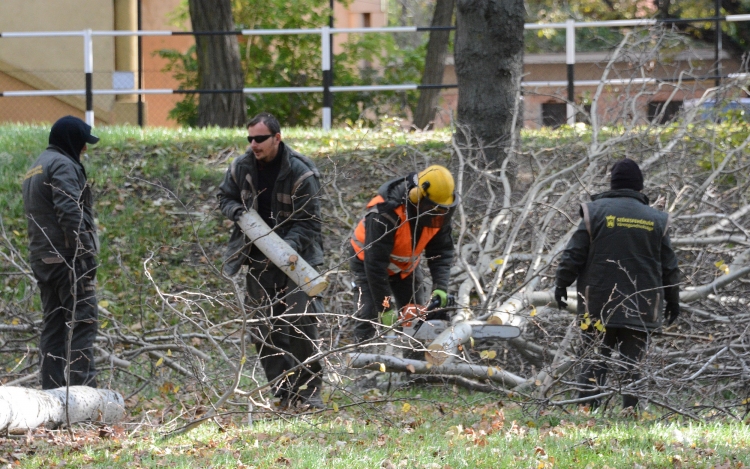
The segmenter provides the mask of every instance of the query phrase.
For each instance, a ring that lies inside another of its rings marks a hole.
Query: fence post
[[[144,125],[144,109],[143,95],[140,93],[143,88],[143,60],[142,27],[142,0],[137,0],[137,27],[138,31],[137,42],[138,55],[137,60],[138,60],[137,71],[138,75],[137,84],[139,92],[137,104],[138,120],[138,126],[143,129]]]
[[[93,127],[94,125],[93,96],[93,50],[92,29],[87,29],[83,31],[84,43],[84,68],[85,76],[86,98],[86,104],[85,119],[86,123]]]
[[[331,38],[330,27],[324,26],[321,31],[322,57],[323,85],[323,112],[322,121],[324,130],[328,131],[331,129],[332,117],[332,105],[333,97],[330,88],[332,84],[331,57]]]
[[[715,17],[717,18],[715,24],[716,35],[715,40],[715,67],[716,73],[715,86],[719,87],[721,83],[722,67],[721,61],[722,39],[721,16],[720,18],[721,10],[720,0],[715,0]]]
[[[575,124],[575,109],[574,105],[575,101],[575,92],[574,83],[575,77],[574,73],[575,57],[575,21],[569,18],[566,22],[566,54],[567,76],[568,85],[567,86],[567,101],[566,112],[567,122],[570,126]]]

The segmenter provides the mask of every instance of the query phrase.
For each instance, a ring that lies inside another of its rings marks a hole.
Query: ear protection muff
[[[410,201],[414,204],[418,204],[421,199],[428,198],[427,191],[430,185],[429,181],[425,181],[422,185],[418,185],[418,179],[416,185],[409,190],[409,197]]]

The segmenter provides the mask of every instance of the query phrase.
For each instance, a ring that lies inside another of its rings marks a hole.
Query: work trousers
[[[350,264],[357,292],[357,311],[354,316],[355,321],[354,330],[355,339],[359,342],[367,340],[375,336],[376,332],[375,326],[379,319],[378,314],[384,310],[392,309],[397,312],[403,307],[409,304],[425,305],[427,297],[427,293],[424,283],[424,274],[418,266],[411,274],[404,278],[399,275],[392,275],[382,281],[388,283],[395,302],[390,308],[383,308],[382,299],[376,302],[372,294],[363,263],[352,253]]]
[[[578,379],[580,389],[579,398],[591,397],[600,393],[599,387],[604,385],[612,356],[615,351],[619,351],[619,365],[612,370],[616,372],[619,383],[613,383],[610,376],[610,387],[625,386],[640,379],[639,364],[647,347],[649,336],[647,332],[626,328],[606,328],[604,334],[594,329],[582,332],[582,345],[578,356],[585,357]],[[631,407],[635,408],[639,402],[637,396],[627,393],[623,393],[623,408]],[[600,403],[600,399],[592,401],[592,407],[597,407]]]
[[[270,382],[282,376],[272,387],[274,395],[284,400],[306,400],[321,393],[322,382],[321,373],[322,367],[318,361],[314,361],[296,370],[287,377],[288,372],[319,352],[318,316],[324,313],[321,299],[312,298],[302,291],[279,269],[267,260],[251,260],[246,279],[248,297],[246,303],[253,315],[252,340],[256,348],[267,379]]]
[[[97,266],[96,257],[64,260],[60,258],[40,260],[31,262],[31,266],[39,286],[43,311],[43,323],[40,342],[41,366],[41,381],[42,389],[52,389],[67,385],[66,371],[69,367],[70,385],[84,385],[97,387],[93,348],[98,328],[98,309],[95,282]],[[67,350],[69,344],[70,350],[70,366],[67,367]]]

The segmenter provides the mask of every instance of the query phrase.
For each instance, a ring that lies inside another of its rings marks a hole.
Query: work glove
[[[567,295],[567,290],[565,287],[557,286],[554,293],[554,297],[558,305],[558,308],[562,310],[567,308],[568,304],[567,303],[568,296]]]
[[[445,290],[437,289],[433,291],[431,300],[428,309],[452,307],[456,304],[454,295],[446,293]]]
[[[667,302],[665,309],[665,317],[667,321],[667,325],[670,325],[676,320],[680,313],[680,307],[678,302]]]
[[[390,308],[390,310],[383,311],[380,315],[380,323],[385,326],[389,327],[396,323],[398,319],[398,316],[394,310]]]
[[[232,221],[237,222],[239,219],[245,212],[244,208],[238,208],[234,213],[232,219]]]

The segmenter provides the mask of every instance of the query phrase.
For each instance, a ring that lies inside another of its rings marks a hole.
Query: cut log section
[[[28,388],[9,386],[0,386],[0,431],[12,431],[33,429],[42,425],[52,428],[56,428],[68,421],[66,414],[66,400],[70,423],[86,421],[100,422],[106,424],[112,424],[120,421],[124,418],[125,410],[124,400],[121,394],[115,391],[93,388],[86,386],[70,386],[68,398],[65,387],[49,390],[37,390]]]
[[[311,266],[278,235],[270,228],[256,211],[251,209],[244,213],[236,222],[253,244],[302,289],[308,296],[319,296],[328,285],[325,277],[321,275]]]
[[[425,355],[426,361],[434,365],[442,365],[452,360],[458,353],[459,346],[468,342],[472,337],[472,329],[471,324],[477,324],[477,321],[460,320],[447,329],[428,345]],[[486,324],[491,325],[507,325],[513,327],[521,326],[522,322],[517,320],[516,315],[523,307],[525,303],[535,306],[548,305],[554,301],[554,295],[550,292],[544,291],[542,292],[535,292],[525,297],[513,297],[501,305],[499,312],[492,315],[487,319]],[[570,300],[568,309],[575,307],[575,303]],[[572,295],[573,300],[576,295]]]

